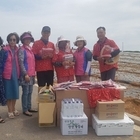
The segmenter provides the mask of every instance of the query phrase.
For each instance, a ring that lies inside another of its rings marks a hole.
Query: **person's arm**
[[[111,57],[115,57],[116,56],[120,53],[120,49],[116,49],[118,50],[114,50],[111,54]]]
[[[25,58],[25,51],[21,49],[19,49],[18,56],[19,65],[20,69],[21,72],[23,77],[24,77],[26,82],[29,82],[30,80],[30,78],[24,65],[24,63],[27,64],[27,60]]]
[[[61,67],[62,66],[62,62],[53,62],[53,65],[56,67]]]
[[[62,62],[58,61],[58,55],[54,53],[53,57],[52,62],[55,67],[61,67],[62,66]]]
[[[89,73],[91,66],[92,58],[92,54],[90,50],[88,50],[85,55],[86,55],[87,65],[85,72],[88,73]]]
[[[8,52],[2,49],[0,53],[0,70],[1,76],[4,70],[5,64],[8,57]]]
[[[24,65],[24,58],[25,60],[24,52],[25,54],[24,50],[20,49],[19,48],[18,54],[18,58],[20,70],[23,76],[27,75],[27,73],[26,69]],[[26,63],[27,63],[27,62],[26,61]]]
[[[120,50],[116,43],[112,40],[110,42],[110,46],[115,50],[111,53],[111,57],[113,57],[117,56],[120,52]]]
[[[99,54],[97,50],[98,50],[97,47],[98,47],[96,43],[93,47],[93,51],[92,56],[93,54],[93,58],[95,61],[99,61]]]
[[[34,54],[36,60],[42,60],[42,57],[40,55]]]
[[[93,59],[96,61],[98,61],[97,57],[98,58],[97,56],[93,56]]]
[[[40,51],[38,50],[38,46],[36,42],[35,41],[32,47],[32,51],[34,55],[36,60],[42,60],[42,57],[36,52]]]

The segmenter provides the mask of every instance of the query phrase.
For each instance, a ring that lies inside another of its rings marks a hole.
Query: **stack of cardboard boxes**
[[[83,110],[84,110],[83,103],[80,99],[76,99],[72,98],[73,99],[63,99],[61,103],[61,117],[60,126],[62,135],[87,135],[88,133],[88,119],[86,115]]]
[[[109,101],[105,102],[98,101],[97,104],[96,110],[95,112],[95,116],[93,113],[92,118],[92,125],[95,130],[95,131],[98,136],[113,135],[133,135],[133,128],[134,122],[130,119],[129,118],[124,112],[125,110],[124,106],[125,102],[120,99],[120,100]]]
[[[92,123],[92,114],[94,113],[95,109],[91,109],[88,102],[87,95],[87,91],[85,90],[80,90],[76,89],[78,90],[59,90],[55,92],[56,96],[56,102],[57,118],[57,126],[60,126],[61,108],[61,101],[66,98],[77,98],[81,100],[82,100],[82,101],[84,105],[84,112],[88,118],[88,125],[91,125]]]
[[[43,93],[46,89],[46,87],[45,87],[41,89],[38,95],[38,119],[39,127],[51,127],[56,126],[56,109],[55,94],[54,96],[51,92],[51,94]]]
[[[124,110],[125,112],[124,104],[124,100],[123,102],[120,98],[120,100],[117,100],[106,102],[97,101],[97,105],[95,113],[99,120],[106,120],[119,119],[123,119],[124,117]]]

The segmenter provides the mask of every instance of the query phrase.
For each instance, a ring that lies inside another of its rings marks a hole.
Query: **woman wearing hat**
[[[90,73],[91,67],[92,55],[91,51],[85,47],[87,43],[85,39],[81,36],[77,36],[76,38],[76,42],[75,40],[74,45],[78,47],[76,51],[74,52],[75,64],[75,72],[76,80],[77,82],[84,81],[90,81]]]
[[[3,78],[5,94],[7,100],[8,112],[8,116],[11,120],[12,119],[19,115],[19,113],[15,108],[16,100],[19,99],[19,85],[18,81],[19,77],[19,67],[17,54],[18,52],[18,47],[16,45],[19,41],[19,36],[15,33],[10,33],[7,37],[7,39],[8,45],[3,48],[5,50],[6,56],[2,56],[4,57],[4,64],[3,62],[4,67],[3,74]]]
[[[22,87],[22,106],[23,114],[27,116],[32,116],[32,113],[30,112],[37,112],[36,110],[32,110],[31,107],[31,97],[33,89],[33,85],[35,81],[35,62],[34,55],[31,49],[30,44],[30,43],[34,41],[34,39],[31,34],[30,32],[24,32],[20,37],[21,43],[22,41],[23,46],[20,47],[18,55],[20,70],[20,83]]]
[[[57,82],[60,83],[70,81],[74,81],[74,70],[73,66],[74,66],[73,54],[70,48],[70,41],[61,36],[58,39],[56,47],[56,52],[53,58],[53,63],[55,67],[57,78]]]

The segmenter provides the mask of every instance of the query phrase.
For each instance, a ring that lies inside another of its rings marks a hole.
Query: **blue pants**
[[[31,109],[31,98],[33,89],[33,85],[22,85],[22,106],[23,112],[25,112]]]

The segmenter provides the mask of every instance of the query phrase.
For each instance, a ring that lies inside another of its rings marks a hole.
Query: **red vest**
[[[26,70],[28,75],[31,76],[35,76],[35,61],[33,52],[27,47],[26,46],[22,46],[21,48],[24,52],[24,66]]]
[[[4,65],[3,78],[6,79],[11,79],[12,71],[12,62],[13,56],[12,52],[10,48],[10,46],[5,46],[7,47],[4,47],[5,52],[6,50],[7,56],[6,61]],[[18,54],[18,47],[16,47],[15,52],[15,59],[16,63],[17,73],[18,79],[19,77],[19,69],[18,58],[17,54],[18,56],[17,52]]]
[[[55,67],[57,77],[59,78],[60,77],[73,76],[74,74],[74,68],[72,67],[66,69],[64,66],[60,66],[62,67]],[[53,60],[53,62],[63,62],[64,58],[62,57],[66,54],[73,54],[71,53],[67,53],[60,51],[59,52],[59,53],[54,55]]]
[[[78,49],[75,51],[74,56],[76,60],[75,65],[75,75],[79,76],[78,75],[80,76],[85,74],[86,67],[86,63],[87,63],[85,58],[85,54],[88,50],[88,49],[84,47],[82,50],[78,51]]]

